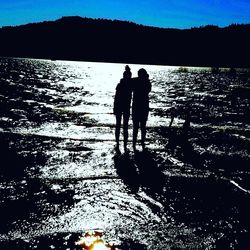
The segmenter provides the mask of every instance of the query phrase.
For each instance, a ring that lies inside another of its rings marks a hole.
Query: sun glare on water
[[[115,249],[114,245],[107,243],[102,239],[103,233],[102,231],[89,231],[85,233],[80,237],[80,238],[75,244],[85,250],[115,250]]]
[[[111,248],[106,247],[103,241],[100,241],[95,243],[94,242],[93,247],[89,248],[92,250],[107,250]]]

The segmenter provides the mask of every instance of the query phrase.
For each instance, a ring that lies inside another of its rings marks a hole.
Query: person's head
[[[127,65],[126,64],[125,69],[126,71],[130,71],[130,67]]]
[[[144,79],[148,79],[149,77],[148,73],[147,72],[144,68],[140,68],[142,69],[139,69],[138,73],[138,77]]]
[[[132,74],[131,73],[130,68],[127,64],[125,67],[125,72],[124,70],[123,77],[124,79],[128,79],[131,78]]]

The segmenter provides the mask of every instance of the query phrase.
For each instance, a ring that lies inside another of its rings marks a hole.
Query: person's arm
[[[148,81],[148,92],[151,92],[152,86],[150,81]]]
[[[119,94],[119,83],[116,88],[116,91],[114,99],[113,110],[113,114],[116,114],[117,113],[118,103],[119,99],[118,101],[119,97],[118,98]]]

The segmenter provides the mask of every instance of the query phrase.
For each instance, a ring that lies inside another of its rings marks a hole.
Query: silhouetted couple
[[[141,132],[141,140],[142,148],[145,149],[146,127],[146,123],[148,118],[149,108],[149,93],[151,90],[151,84],[149,80],[149,76],[144,68],[138,70],[138,77],[133,79],[129,66],[126,66],[124,71],[123,76],[116,88],[116,91],[114,103],[114,113],[116,117],[116,127],[115,131],[116,145],[116,149],[119,150],[119,140],[120,134],[121,120],[123,119],[124,150],[127,151],[128,133],[128,125],[130,114],[130,110],[131,100],[132,98],[132,109],[133,131],[133,149],[136,150],[137,137],[139,128],[140,126]]]

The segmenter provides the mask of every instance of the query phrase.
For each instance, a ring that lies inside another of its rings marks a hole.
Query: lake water
[[[129,130],[129,154],[117,155],[114,149],[115,143],[114,134],[115,118],[112,113],[115,90],[124,70],[125,64],[41,60],[34,59],[0,58],[0,148],[1,152],[0,187],[1,200],[0,207],[1,228],[0,233],[0,246],[4,249],[80,249],[75,243],[83,232],[90,230],[101,230],[106,241],[114,244],[115,249],[242,249],[249,236],[250,182],[249,160],[250,140],[250,77],[249,70],[244,69],[212,71],[208,68],[200,68],[145,65],[130,64],[133,78],[137,76],[137,71],[141,68],[146,68],[153,86],[150,95],[150,113],[148,121],[146,152],[142,152],[140,146],[137,154],[133,153],[131,139],[132,131],[131,120]],[[190,117],[190,127],[187,140],[184,140],[182,127],[188,113]],[[170,129],[171,113],[176,116]]]

